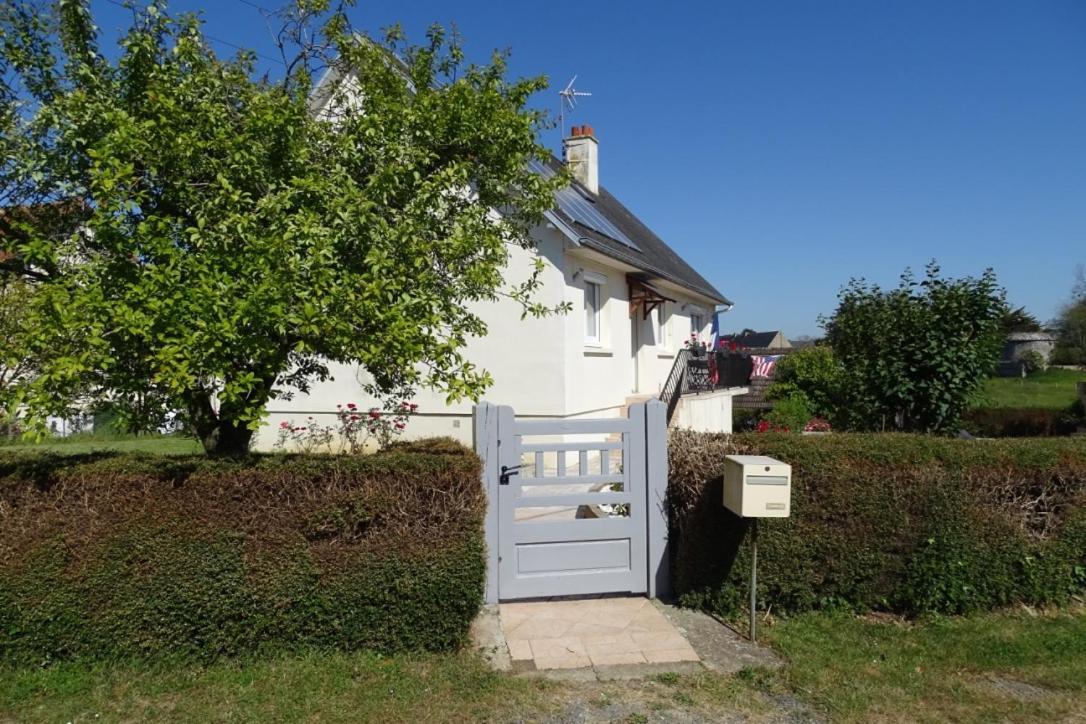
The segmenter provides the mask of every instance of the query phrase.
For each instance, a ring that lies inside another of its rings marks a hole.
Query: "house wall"
[[[475,311],[487,322],[488,336],[469,340],[465,357],[492,375],[494,383],[483,396],[492,403],[512,406],[522,417],[613,417],[622,415],[628,397],[635,394],[658,395],[674,361],[676,353],[690,336],[690,314],[701,313],[703,324],[700,335],[708,337],[713,304],[676,286],[653,283],[676,302],[665,305],[666,339],[659,340],[655,311],[645,320],[640,311],[631,319],[626,267],[610,259],[572,246],[556,230],[544,225],[533,232],[545,267],[537,299],[550,306],[569,301],[572,310],[567,314],[521,318],[521,306],[509,300],[476,304]],[[332,380],[314,385],[309,394],[297,394],[291,401],[275,401],[253,444],[259,449],[270,449],[275,443],[280,423],[334,425],[337,404],[354,403],[365,411],[377,403],[361,391],[365,373],[354,366],[335,365]],[[470,445],[472,401],[468,400],[448,405],[441,394],[421,389],[413,400],[419,407],[408,423],[404,438],[450,436]],[[601,343],[586,343],[584,279],[602,280]],[[532,270],[535,254],[513,247],[506,277],[512,283],[526,279]],[[635,325],[640,344],[635,350],[632,340]]]
[[[487,324],[488,336],[468,340],[465,355],[478,367],[490,372],[495,382],[484,396],[497,403],[511,405],[523,414],[557,416],[564,415],[564,340],[567,315],[551,315],[543,318],[521,317],[521,305],[509,300],[474,304],[473,309]],[[308,394],[296,394],[292,400],[277,400],[270,403],[266,422],[255,436],[254,445],[257,449],[270,449],[275,443],[280,423],[284,421],[306,426],[309,415],[317,425],[335,425],[336,404],[356,403],[363,411],[376,405],[376,401],[361,391],[366,372],[354,365],[332,365],[333,379],[314,385]],[[449,436],[470,444],[472,401],[466,400],[449,405],[442,394],[429,390],[420,390],[412,400],[419,406],[409,422],[405,438]],[[556,305],[566,299],[563,277],[563,240],[554,230],[539,228],[534,235],[545,267],[535,299],[548,305]],[[512,247],[506,277],[510,284],[526,280],[531,273],[536,256],[531,251]]]
[[[719,390],[706,393],[685,395],[680,398],[672,425],[677,428],[692,430],[698,432],[729,433],[733,432],[733,397],[747,392],[747,388],[734,388],[726,390]]]
[[[663,291],[677,302],[665,304],[665,339],[659,339],[656,310],[645,320],[640,309],[631,317],[626,269],[618,263],[591,253],[575,249],[568,252],[565,273],[568,295],[573,308],[566,330],[566,408],[569,414],[591,413],[595,416],[620,415],[627,398],[633,395],[657,395],[671,370],[677,352],[690,337],[691,314],[701,314],[702,325],[698,335],[706,339],[711,325],[712,304],[678,288],[654,282]],[[599,345],[586,342],[585,335],[584,291],[586,279],[597,279],[604,278],[603,328]]]

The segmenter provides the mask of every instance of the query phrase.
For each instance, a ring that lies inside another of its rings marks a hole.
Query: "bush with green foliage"
[[[1004,294],[990,268],[978,278],[944,279],[934,261],[927,267],[925,277],[918,282],[907,270],[897,288],[888,290],[854,279],[839,294],[839,305],[832,317],[824,321],[828,342],[847,375],[847,407],[851,429],[933,432],[955,432],[961,417],[997,362],[1003,343],[1002,323],[1005,307]]]
[[[832,421],[836,424],[842,424],[847,391],[845,371],[829,346],[818,345],[804,348],[782,356],[777,365],[773,383],[766,392],[767,399],[783,399],[801,394],[809,407],[812,414]]]
[[[975,441],[906,434],[839,434],[822,437],[786,435],[719,435],[676,430],[669,441],[672,565],[675,589],[684,604],[733,614],[748,598],[750,520],[736,517],[722,506],[721,475],[726,454],[766,454],[793,465],[792,517],[764,520],[759,528],[759,600],[777,612],[841,607],[854,610],[960,613],[1014,604],[1059,604],[1086,590],[1086,442],[1074,439]]]
[[[810,406],[804,394],[800,392],[795,392],[787,397],[776,401],[772,410],[765,415],[764,419],[772,429],[782,431],[801,432],[807,423],[813,416]]]
[[[374,456],[264,456],[228,461],[201,458],[103,454],[74,457],[0,453],[0,661],[37,664],[63,658],[98,659],[187,657],[201,659],[304,646],[382,651],[454,649],[462,645],[482,599],[485,571],[482,519],[486,507],[478,459],[465,448],[434,440]]]
[[[1086,366],[1086,266],[1079,264],[1074,272],[1076,280],[1072,289],[1070,301],[1062,307],[1056,321],[1056,328],[1058,335],[1057,344],[1053,356],[1053,364],[1060,364]]]
[[[1036,350],[1030,350],[1019,357],[1018,361],[1022,364],[1028,375],[1039,371],[1043,371],[1048,365],[1044,356]]]

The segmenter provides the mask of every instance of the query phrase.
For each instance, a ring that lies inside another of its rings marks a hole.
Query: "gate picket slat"
[[[515,506],[519,508],[536,507],[548,508],[553,507],[567,507],[597,504],[613,504],[630,503],[629,494],[625,492],[585,492],[583,493],[570,493],[558,495],[549,495],[527,496],[516,499]]]
[[[572,539],[578,541],[600,541],[630,539],[630,519],[607,518],[609,519],[577,519],[555,523],[543,522],[530,522],[516,525],[515,544],[535,543],[550,543]]]
[[[520,435],[547,435],[600,433],[605,434],[629,432],[632,428],[629,418],[611,418],[609,419],[566,419],[544,420],[516,420],[513,434]]]
[[[606,441],[604,442],[571,442],[549,443],[522,443],[521,448],[524,452],[554,452],[565,451],[570,452],[585,451],[608,450],[620,450],[622,446],[620,441]]]
[[[535,477],[529,477],[521,478],[519,482],[521,486],[556,485],[564,485],[579,484],[577,485],[624,483],[625,479],[623,475],[618,473],[613,473],[606,475],[588,475],[545,477],[541,478]]]

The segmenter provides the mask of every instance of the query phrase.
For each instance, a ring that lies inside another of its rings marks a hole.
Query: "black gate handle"
[[[519,474],[518,472],[522,465],[510,466],[503,466],[501,468],[499,482],[500,485],[508,485],[510,476]]]

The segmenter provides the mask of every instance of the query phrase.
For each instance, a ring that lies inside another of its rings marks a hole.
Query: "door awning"
[[[656,288],[644,277],[633,275],[628,275],[627,280],[629,288],[630,310],[631,317],[635,314],[637,309],[640,308],[644,319],[648,318],[652,310],[666,302],[676,302],[676,300],[665,295]]]

